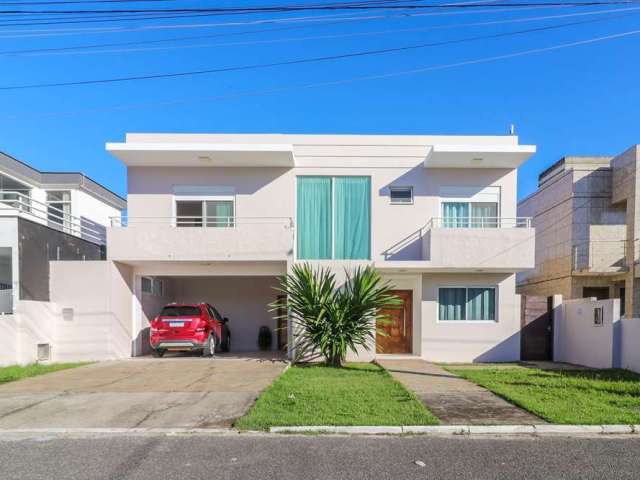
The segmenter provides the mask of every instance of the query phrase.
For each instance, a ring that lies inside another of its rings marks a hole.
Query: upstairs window
[[[390,203],[395,205],[408,204],[413,204],[413,187],[401,187],[395,186],[390,188]]]
[[[297,180],[297,258],[302,259],[370,259],[371,191],[370,178],[361,176],[343,176],[339,177],[319,176],[300,176]]]
[[[500,225],[499,214],[500,188],[495,186],[488,187],[442,187],[440,192],[441,202],[441,210],[440,215],[442,219],[441,225],[446,228],[496,228]]]
[[[215,228],[235,226],[235,196],[228,187],[177,187],[175,193],[175,223],[177,227],[210,227]]]

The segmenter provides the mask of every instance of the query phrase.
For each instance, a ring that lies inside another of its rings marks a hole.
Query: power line
[[[553,51],[610,40],[623,38],[640,34],[640,30],[633,30],[619,33],[533,49],[451,63],[421,67],[407,70],[347,78],[330,81],[312,83],[267,89],[248,91],[222,95],[160,102],[129,104],[105,108],[96,108],[62,112],[54,112],[5,116],[5,118],[10,119],[29,117],[54,117],[76,115],[84,113],[95,113],[132,110],[148,108],[176,106],[182,104],[197,103],[245,97],[282,93],[292,91],[343,85],[363,81],[381,80],[396,77],[427,73],[449,69],[492,62]]]
[[[556,29],[594,22],[594,20],[582,21],[550,26],[546,26],[510,32],[506,32],[488,35],[469,37],[461,39],[449,40],[407,46],[373,50],[368,50],[344,54],[299,59],[276,62],[237,66],[160,74],[134,76],[66,82],[59,82],[5,86],[0,87],[2,91],[56,87],[102,84],[131,81],[150,80],[164,78],[172,78],[259,69],[321,62],[398,52],[445,45],[465,43],[474,41],[498,38]]]
[[[354,4],[331,4],[284,6],[256,7],[198,8],[156,9],[128,9],[106,10],[0,10],[0,14],[51,14],[55,15],[74,14],[134,13],[158,13],[162,14],[169,13],[220,13],[224,14],[239,13],[277,13],[301,11],[352,10],[399,9],[436,9],[449,8],[453,9],[508,6],[513,7],[540,6],[574,6],[572,7],[625,4],[637,3],[637,0],[611,0],[607,1],[597,0],[590,1],[550,2],[529,2],[503,3],[497,4],[492,2],[429,4],[403,4],[399,5],[393,4],[370,5]]]
[[[395,29],[353,33],[320,35],[304,37],[295,37],[280,39],[246,41],[242,42],[231,42],[215,44],[207,44],[166,47],[157,47],[132,49],[106,50],[95,50],[96,48],[119,47],[165,43],[186,40],[214,38],[227,35],[221,34],[181,37],[175,37],[167,39],[127,42],[117,42],[111,43],[64,47],[0,51],[0,56],[19,55],[35,56],[48,55],[117,53],[174,49],[267,44],[282,43],[286,42],[345,38],[413,32],[422,32],[434,30],[448,29],[530,22],[572,17],[600,15],[620,13],[600,20],[604,21],[624,16],[629,12],[639,11],[640,7],[623,8],[564,14],[478,22],[433,25],[426,27]],[[299,27],[289,27],[283,29],[301,28]]]

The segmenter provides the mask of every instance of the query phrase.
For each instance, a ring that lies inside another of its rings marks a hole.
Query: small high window
[[[390,204],[413,204],[413,187],[390,187]]]

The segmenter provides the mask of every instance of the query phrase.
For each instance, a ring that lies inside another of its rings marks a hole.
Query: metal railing
[[[628,250],[628,240],[587,240],[576,244],[572,246],[572,264],[573,270],[581,271],[602,272],[613,272],[626,271],[628,268],[627,254]]]
[[[64,232],[102,245],[105,244],[105,232],[100,228],[101,226],[94,223],[72,215],[63,210],[48,204],[35,200],[28,196],[18,192],[0,190],[0,213],[10,211],[29,219],[50,227]]]
[[[141,216],[122,216],[118,217],[111,217],[111,227],[150,226],[168,226],[178,228],[237,228],[243,225],[280,224],[287,228],[293,228],[293,219],[290,217],[247,217],[225,216],[179,216],[163,217]]]
[[[439,217],[433,217],[426,225],[426,229],[435,228],[531,228],[531,217],[459,217],[455,218]]]

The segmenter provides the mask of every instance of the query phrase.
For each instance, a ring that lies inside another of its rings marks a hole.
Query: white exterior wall
[[[371,210],[371,242],[372,260],[422,260],[422,241],[418,234],[432,217],[441,217],[439,192],[441,186],[475,186],[480,188],[491,185],[500,186],[500,214],[504,217],[516,217],[516,171],[503,169],[424,169],[420,160],[401,168],[388,166],[353,168],[327,167],[264,168],[194,167],[183,168],[171,167],[133,167],[128,169],[128,216],[132,219],[139,217],[174,217],[173,197],[173,185],[206,186],[232,186],[236,192],[236,217],[286,217],[295,218],[296,175],[356,175],[371,176],[372,201]],[[414,186],[414,205],[390,205],[388,193],[388,186]],[[385,257],[385,253],[407,238],[417,237],[395,254]]]
[[[515,294],[515,274],[457,274],[423,274],[422,279],[422,308],[421,356],[427,360],[441,362],[499,362],[516,361],[520,359],[520,296]],[[438,288],[448,286],[469,287],[478,286],[497,287],[496,295],[497,315],[496,321],[449,321],[443,322],[438,320]]]
[[[568,363],[596,368],[612,368],[615,364],[616,341],[615,336],[616,323],[619,319],[619,299],[596,301],[588,299],[565,300],[560,309],[554,310],[554,335],[557,339],[554,343],[554,360]],[[594,309],[603,307],[604,319],[603,324],[598,326],[594,324]]]
[[[72,193],[72,214],[78,217],[83,217],[105,226],[109,226],[111,222],[111,217],[120,217],[120,210],[111,206],[99,199],[81,190],[74,190]]]
[[[620,367],[640,373],[640,350],[638,341],[640,338],[640,318],[624,318],[620,320],[620,344],[621,348],[620,361]]]
[[[132,341],[134,335],[133,324],[133,273],[131,267],[113,262],[104,261],[65,262],[51,261],[51,303],[56,304],[60,311],[65,308],[72,309],[72,315],[66,320],[59,322],[58,333],[53,345],[54,360],[97,360],[127,357],[131,355]]]

